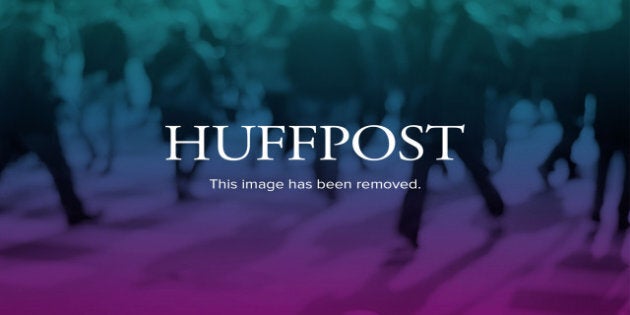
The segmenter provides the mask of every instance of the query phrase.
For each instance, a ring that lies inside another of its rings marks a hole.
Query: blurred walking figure
[[[560,160],[565,160],[568,164],[569,172],[568,179],[575,179],[579,177],[577,165],[571,158],[572,145],[578,138],[583,125],[584,105],[584,95],[579,93],[579,73],[584,55],[584,44],[585,36],[581,34],[559,38],[547,38],[538,40],[531,49],[529,53],[533,61],[529,66],[531,70],[531,96],[534,101],[540,102],[544,97],[553,103],[556,114],[556,118],[562,127],[562,138],[539,168],[540,173],[547,187],[549,187],[548,176],[554,169],[555,163]],[[573,6],[566,6],[563,11],[568,19],[578,10]]]
[[[596,116],[594,124],[595,136],[600,148],[600,156],[597,169],[596,191],[593,208],[592,218],[595,222],[600,222],[600,212],[603,204],[609,170],[610,162],[614,154],[618,152],[622,154],[625,163],[624,180],[621,198],[618,205],[618,230],[622,232],[628,229],[629,224],[630,198],[630,17],[630,1],[622,0],[622,19],[608,29],[589,34],[587,43],[586,54],[582,76],[582,90],[586,93],[591,93],[595,95],[597,104]]]
[[[146,67],[147,73],[151,82],[152,97],[151,104],[160,109],[162,116],[161,124],[164,140],[170,142],[170,131],[163,126],[182,126],[178,131],[178,139],[199,139],[198,130],[193,126],[213,125],[213,114],[212,109],[213,91],[212,76],[204,61],[188,39],[185,30],[181,28],[175,28],[171,33],[166,44]],[[183,165],[181,161],[175,161],[175,181],[178,199],[183,200],[192,198],[189,186],[199,165],[198,161],[188,168]]]
[[[365,74],[361,96],[360,125],[363,126],[381,124],[387,113],[386,102],[390,91],[397,87],[402,71],[402,63],[400,53],[402,47],[395,47],[401,42],[395,40],[395,33],[377,24],[375,20],[376,2],[372,0],[365,0],[360,2],[358,10],[362,17],[362,23],[358,34],[363,60],[363,73]],[[360,145],[364,148],[369,144],[375,134],[375,129],[371,129],[363,134]]]
[[[116,108],[121,103],[126,102],[125,67],[129,56],[128,45],[125,33],[119,24],[112,19],[87,25],[81,29],[80,34],[84,59],[82,100],[79,109],[78,125],[79,133],[87,145],[90,157],[86,168],[91,169],[100,157],[99,140],[90,135],[86,114],[91,105],[101,106],[105,113],[104,117],[105,123],[105,165],[100,173],[107,174],[111,171],[116,153],[116,134],[115,130]]]
[[[363,65],[360,57],[362,52],[357,34],[347,26],[336,20],[332,15],[335,8],[335,0],[321,0],[311,17],[307,18],[290,36],[286,56],[286,73],[292,87],[295,99],[294,104],[288,109],[299,125],[324,125],[347,124],[351,122],[358,122],[358,109],[353,99],[359,96],[362,85],[363,71]],[[314,162],[315,177],[325,181],[336,181],[339,176],[339,167],[337,161],[321,161],[317,158]],[[335,190],[326,190],[327,196],[333,202],[336,198]],[[324,146],[316,146],[316,156],[324,156]],[[317,134],[316,137],[323,137],[323,134]]]
[[[466,166],[485,200],[487,208],[492,217],[500,217],[504,211],[503,200],[489,178],[489,171],[483,162],[484,116],[486,89],[490,86],[499,86],[498,78],[502,72],[503,66],[500,60],[493,37],[485,27],[472,20],[465,8],[459,5],[454,8],[455,19],[452,27],[445,25],[437,25],[437,31],[444,27],[450,27],[442,41],[433,41],[432,48],[436,53],[434,80],[426,100],[415,111],[418,118],[436,125],[460,125],[465,123],[465,134],[450,138],[449,144]],[[398,226],[398,232],[409,241],[413,248],[418,248],[418,235],[427,189],[420,190],[408,190],[404,199]],[[430,187],[428,180],[429,170],[441,153],[441,135],[436,132],[424,147],[425,153],[424,157],[414,162],[412,178],[424,183],[425,187]]]
[[[42,29],[36,24],[41,22],[35,11],[25,16],[19,15],[0,30],[0,79],[0,150],[0,174],[15,157],[28,152],[35,153],[51,174],[65,210],[67,223],[71,226],[95,220],[95,217],[85,213],[82,203],[75,192],[73,185],[72,173],[63,154],[56,124],[56,110],[61,100],[55,93],[50,75],[50,68],[44,60],[46,39],[36,31]],[[23,5],[27,6],[41,6],[45,1],[32,0]]]
[[[424,101],[433,77],[433,64],[431,61],[431,45],[434,35],[434,29],[436,22],[436,15],[432,1],[426,1],[423,6],[418,6],[411,4],[400,25],[400,32],[402,35],[404,71],[401,74],[401,83],[405,96],[405,102],[402,109],[401,118],[404,126],[407,122],[412,122],[412,118],[418,117],[419,104]]]

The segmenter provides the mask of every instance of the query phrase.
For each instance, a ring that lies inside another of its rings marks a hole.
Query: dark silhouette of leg
[[[569,169],[568,179],[576,179],[580,177],[578,170],[577,164],[572,160],[571,155],[572,151],[572,147],[575,142],[580,136],[581,128],[577,126],[572,126],[572,128],[568,128],[568,137],[567,142],[568,144],[565,149],[563,158],[567,161]]]
[[[339,177],[339,164],[338,160],[334,161],[321,161],[319,157],[323,157],[325,153],[323,145],[318,145],[315,149],[316,155],[315,160],[313,164],[313,168],[315,175],[316,179],[324,181],[331,182],[338,181]],[[336,201],[337,197],[337,191],[333,189],[329,189],[324,191],[329,201],[332,202]],[[323,143],[324,141],[323,137],[324,137],[323,133],[319,133],[315,135],[316,139],[316,143]],[[333,147],[331,152],[333,157],[337,157],[339,150],[335,147]]]
[[[178,201],[183,201],[192,199],[193,197],[190,191],[190,185],[192,177],[196,168],[198,164],[198,161],[193,162],[193,166],[191,166],[190,170],[186,171],[183,165],[182,161],[175,161],[175,181]],[[181,156],[182,149],[177,147],[177,152],[178,156]]]
[[[499,193],[494,186],[489,177],[490,172],[484,164],[482,158],[483,150],[480,145],[479,148],[474,148],[468,145],[466,145],[456,148],[456,151],[471,174],[482,195],[485,200],[488,210],[493,217],[500,217],[504,211],[504,203]]]
[[[79,115],[77,119],[77,128],[79,136],[86,146],[88,151],[89,157],[88,163],[85,166],[87,170],[90,170],[94,165],[97,159],[97,152],[92,139],[91,139],[87,130],[85,119],[86,119],[86,112],[88,104],[81,104],[79,111]]]
[[[115,156],[116,150],[116,135],[114,123],[115,121],[115,114],[117,98],[109,100],[104,104],[107,108],[106,109],[106,125],[107,141],[106,164],[100,174],[105,175],[110,174]],[[113,97],[112,95],[108,95],[108,97]]]
[[[574,179],[578,177],[577,164],[571,160],[571,151],[573,143],[576,141],[580,134],[581,129],[572,122],[568,123],[562,122],[563,134],[561,140],[553,150],[543,164],[539,168],[540,172],[548,186],[547,178],[550,172],[553,171],[555,162],[561,159],[565,159],[567,161],[569,168],[569,179]]]
[[[495,143],[497,152],[497,158],[500,164],[503,165],[504,158],[505,156],[505,152],[507,144],[507,137],[504,135],[499,138],[500,139],[495,139]]]
[[[426,159],[420,159],[414,162],[411,179],[416,180],[424,186],[422,189],[410,190],[407,191],[404,199],[398,224],[398,233],[400,234],[408,240],[414,248],[418,248],[418,237],[425,200],[426,200],[428,175],[432,163]]]
[[[63,154],[62,148],[56,130],[46,134],[30,134],[22,136],[23,142],[31,151],[35,153],[44,164],[52,176],[66,214],[67,220],[70,225],[76,225],[95,218],[87,215],[84,211],[82,203],[75,192],[71,171]]]
[[[262,101],[264,105],[268,108],[272,115],[272,121],[271,125],[280,126],[285,126],[300,125],[294,121],[295,117],[291,117],[287,113],[289,106],[296,102],[295,97],[290,96],[287,92],[271,91],[266,93]],[[285,131],[285,136],[286,140],[283,149],[283,157],[286,157],[293,148],[293,133],[292,129],[288,128]],[[255,143],[260,143],[260,135],[258,141]],[[254,158],[254,164],[256,161]]]
[[[0,138],[0,181],[2,177],[2,174],[4,170],[11,160],[13,151],[10,143],[8,139],[3,139],[1,135]]]
[[[387,112],[385,107],[385,103],[387,98],[387,91],[383,89],[378,89],[364,96],[362,102],[362,109],[360,126],[365,126],[369,125],[380,124],[386,116]],[[360,146],[363,150],[369,145],[376,134],[376,129],[369,129],[365,131],[360,139]],[[367,170],[367,166],[364,160],[360,160],[361,169]]]
[[[293,129],[289,128],[288,127],[285,131],[285,137],[286,139],[282,154],[283,154],[283,158],[285,158],[289,155],[290,151],[294,149],[294,134]],[[281,126],[287,126],[296,125],[295,123],[289,122],[288,121],[284,123],[275,124]]]
[[[507,142],[507,135],[506,131],[510,112],[516,103],[517,99],[511,96],[507,97],[500,97],[494,94],[492,99],[486,102],[485,109],[485,121],[486,137],[492,140],[496,149],[496,156],[498,163],[502,166]]]
[[[620,201],[618,207],[618,229],[621,233],[629,228],[628,216],[630,211],[630,155],[629,149],[626,145],[623,152],[625,165],[624,178],[623,189]]]
[[[600,212],[603,205],[610,162],[614,153],[614,149],[607,145],[601,144],[600,156],[598,162],[597,170],[596,185],[596,189],[591,217],[593,221],[600,222],[601,219]]]
[[[187,170],[181,161],[175,161],[175,178],[178,200],[182,201],[187,200],[194,199],[194,195],[190,191],[190,187],[194,177],[198,169],[201,164],[200,161],[193,161],[191,166]],[[176,148],[178,156],[182,157],[182,147]],[[211,125],[211,122],[207,122],[206,125]],[[206,147],[211,144],[207,142]]]
[[[0,185],[2,182],[2,174],[4,170],[11,161],[13,157],[13,152],[11,144],[9,139],[4,137],[3,135],[0,135]],[[0,202],[0,210],[2,210],[2,206]]]

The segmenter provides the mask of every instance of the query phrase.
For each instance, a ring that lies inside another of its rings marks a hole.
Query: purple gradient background
[[[615,206],[620,190],[620,160],[613,163],[602,228],[595,232],[586,218],[595,188],[592,180],[595,145],[586,134],[573,150],[585,175],[582,180],[566,182],[566,167],[560,164],[551,179],[556,190],[542,193],[542,182],[535,169],[559,138],[558,124],[531,126],[529,137],[511,137],[504,164],[492,177],[508,204],[503,237],[490,238],[482,199],[458,160],[448,163],[448,176],[435,169],[430,173],[431,189],[420,238],[421,246],[411,262],[403,264],[391,260],[400,241],[393,231],[404,191],[343,191],[339,201],[330,207],[322,194],[316,191],[212,191],[207,178],[286,180],[312,177],[308,164],[282,161],[230,163],[211,156],[212,162],[204,163],[193,188],[198,200],[176,204],[171,163],[166,161],[168,146],[159,142],[158,129],[137,130],[124,136],[113,174],[106,177],[82,170],[86,152],[76,144],[72,128],[61,126],[68,156],[74,169],[78,189],[89,209],[105,212],[102,224],[67,230],[47,173],[30,157],[8,168],[0,185],[0,231],[0,314],[393,314],[617,314],[628,301],[627,242],[613,234]],[[394,160],[370,164],[362,171],[356,159],[345,153],[342,163],[342,180],[405,180],[410,172],[410,164]],[[383,143],[372,144],[376,151]]]

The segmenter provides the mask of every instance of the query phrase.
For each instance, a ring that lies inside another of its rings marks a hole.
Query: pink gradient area
[[[454,200],[451,192],[434,192],[430,198],[421,233],[421,248],[409,260],[403,259],[395,249],[400,243],[393,229],[402,192],[344,193],[339,202],[329,207],[322,196],[314,192],[292,193],[226,193],[182,204],[172,203],[169,196],[149,198],[143,203],[108,208],[103,224],[66,231],[58,212],[35,219],[18,213],[1,217],[0,226],[16,239],[0,241],[0,314],[301,314],[378,314],[382,315],[447,314],[618,314],[627,302],[628,270],[622,249],[624,239],[614,238],[606,226],[593,235],[591,225],[578,217],[570,217],[563,210],[563,198],[554,193],[540,195],[526,202],[511,204],[504,222],[505,230],[501,236],[490,237],[482,200],[469,183],[462,183]],[[151,209],[132,213],[133,208]]]

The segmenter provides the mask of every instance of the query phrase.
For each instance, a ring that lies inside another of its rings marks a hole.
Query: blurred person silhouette
[[[433,32],[437,21],[437,14],[433,5],[433,1],[425,1],[424,5],[420,5],[410,4],[405,16],[400,23],[400,29],[402,36],[402,44],[404,53],[403,58],[404,70],[400,79],[403,90],[405,94],[405,102],[401,111],[403,121],[409,121],[409,118],[418,116],[415,112],[426,95],[430,85],[433,72],[430,54],[431,49],[430,47],[434,36]]]
[[[565,160],[568,164],[569,174],[567,179],[575,179],[579,177],[578,167],[571,157],[572,146],[579,136],[583,125],[584,105],[584,95],[579,94],[579,73],[584,55],[583,51],[585,35],[580,34],[555,38],[542,38],[536,41],[529,51],[533,60],[530,65],[531,69],[531,82],[532,91],[531,97],[536,103],[544,98],[550,100],[555,108],[556,118],[562,127],[562,138],[539,168],[540,173],[545,183],[546,187],[550,187],[548,176],[554,169],[556,161]],[[566,20],[575,16],[577,8],[573,5],[566,5],[562,11]]]
[[[98,160],[100,148],[98,148],[97,141],[87,129],[90,124],[86,116],[87,110],[91,105],[100,106],[106,111],[104,116],[105,124],[105,164],[100,174],[106,175],[111,171],[116,153],[116,134],[115,130],[116,108],[122,103],[126,102],[125,66],[129,58],[129,49],[125,32],[121,26],[111,17],[105,20],[89,23],[81,28],[80,33],[81,46],[84,58],[82,99],[79,108],[78,127],[80,135],[87,145],[90,157],[86,168],[91,169]]]
[[[38,16],[40,16],[41,27],[46,40],[45,60],[49,64],[50,68],[51,74],[56,81],[61,77],[67,75],[66,62],[71,54],[75,53],[78,49],[78,36],[74,30],[72,21],[66,15],[63,4],[60,0],[50,0],[46,1],[40,1],[40,6]],[[56,89],[61,89],[58,82],[54,82]]]
[[[291,10],[288,5],[285,4],[280,1],[272,1],[269,5],[270,15],[271,17],[265,31],[265,35],[270,41],[275,39],[281,42],[286,41],[286,38],[289,34],[290,28],[292,25],[292,17]]]
[[[29,152],[34,153],[46,167],[53,179],[66,215],[67,223],[71,226],[94,221],[98,218],[86,213],[82,203],[75,191],[71,171],[63,153],[56,123],[56,110],[61,100],[54,89],[51,74],[52,70],[45,60],[46,41],[41,23],[41,13],[38,9],[47,4],[47,0],[22,0],[22,10],[6,24],[0,31],[0,66],[3,70],[0,74],[0,142],[0,173],[14,159],[20,155]]]
[[[291,94],[287,91],[272,91],[270,90],[265,92],[265,94],[262,100],[262,105],[266,107],[270,112],[272,116],[271,125],[282,126],[287,126],[298,125],[298,118],[295,117],[290,109],[292,102]],[[287,130],[285,130],[286,136],[286,141],[282,149],[283,158],[288,155],[294,147],[294,141],[292,129]]]
[[[269,3],[270,17],[264,32],[264,37],[257,44],[261,46],[262,53],[257,53],[262,60],[264,69],[258,71],[255,75],[262,84],[264,91],[261,101],[261,105],[271,113],[272,118],[271,125],[288,126],[297,125],[296,118],[288,107],[292,105],[292,93],[286,76],[285,65],[285,56],[287,48],[289,36],[296,23],[289,6],[278,1],[274,1]],[[285,156],[289,154],[293,148],[293,134],[291,129],[286,130],[286,141],[283,147],[283,155]]]
[[[436,29],[447,27],[443,41],[433,41],[431,49],[436,52],[434,78],[426,99],[415,111],[415,119],[430,122],[434,125],[465,125],[465,133],[449,138],[449,144],[467,168],[485,200],[487,209],[493,218],[500,218],[504,212],[504,201],[489,178],[489,171],[483,162],[484,117],[486,91],[489,86],[500,86],[499,75],[504,67],[499,57],[492,34],[482,25],[472,19],[463,4],[457,3],[451,11],[455,18],[452,25],[436,25]],[[398,224],[398,232],[406,239],[413,249],[418,247],[418,236],[424,205],[428,191],[424,187],[431,187],[428,178],[429,170],[441,153],[441,135],[437,133],[423,135],[431,137],[424,143],[424,156],[413,163],[412,179],[416,179],[425,186],[420,190],[408,190],[404,199]],[[499,226],[495,226],[493,232],[499,232]]]
[[[356,32],[333,17],[336,0],[321,0],[313,11],[290,36],[286,54],[285,70],[294,93],[294,100],[288,110],[300,125],[342,125],[358,121],[358,109],[356,105],[356,99],[361,92],[363,72],[360,43]],[[321,161],[318,157],[313,164],[316,178],[326,181],[336,181],[339,176],[338,161]],[[335,190],[326,190],[327,197],[331,202],[337,200]],[[324,156],[324,146],[316,146],[316,157]],[[315,137],[324,137],[319,132]]]
[[[49,72],[54,79],[57,79],[64,74],[65,60],[75,47],[77,40],[72,31],[71,23],[67,17],[63,15],[62,8],[58,0],[17,0],[7,2],[6,13],[7,17],[2,19],[0,23],[0,27],[7,26],[12,23],[17,19],[21,19],[25,22],[29,21],[38,23],[31,23],[37,33],[44,37],[45,41],[44,59],[50,68]]]
[[[596,116],[594,124],[595,137],[600,149],[600,155],[597,168],[596,190],[592,214],[592,220],[600,222],[600,214],[607,188],[607,180],[611,159],[616,152],[621,153],[624,161],[623,185],[621,198],[618,204],[618,231],[623,232],[627,230],[629,225],[630,197],[630,52],[630,0],[621,0],[622,15],[620,20],[610,28],[588,34],[585,56],[584,69],[581,76],[581,89],[584,93],[592,93],[596,99]]]
[[[198,139],[199,135],[195,125],[212,125],[214,112],[212,108],[213,94],[212,76],[204,61],[188,38],[185,29],[181,26],[176,26],[171,29],[167,42],[146,66],[146,71],[151,83],[151,105],[159,108],[162,117],[161,122],[164,140],[170,143],[170,131],[163,126],[182,126],[178,131],[178,139]],[[190,189],[190,184],[199,165],[198,161],[188,168],[180,161],[175,161],[175,183],[178,200],[183,201],[193,198]]]
[[[401,41],[395,39],[395,32],[379,25],[376,20],[377,8],[375,0],[363,0],[358,5],[358,13],[362,16],[358,35],[362,54],[364,73],[363,87],[361,95],[360,126],[381,124],[387,113],[386,102],[390,91],[394,89],[399,83],[403,65],[399,46]],[[376,132],[376,129],[370,129],[363,134],[360,140],[360,146],[364,148],[369,144]]]
[[[229,54],[233,49],[229,39],[226,35],[218,36],[210,24],[206,22],[201,25],[199,39],[211,47],[212,53],[213,67],[210,69],[213,74],[216,91],[224,94],[228,91],[237,91],[237,94],[240,94],[239,87],[239,81],[235,72],[232,60]],[[226,102],[220,101],[217,105],[222,107],[227,116],[226,119],[231,122],[235,122],[239,109],[238,100],[235,102]]]

